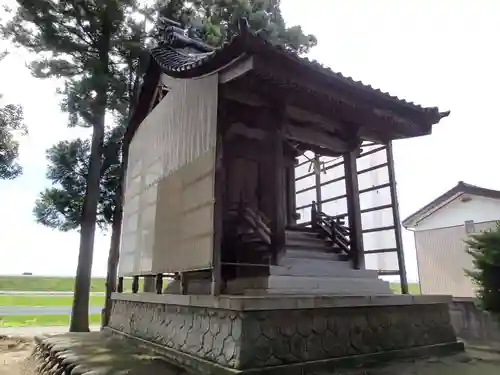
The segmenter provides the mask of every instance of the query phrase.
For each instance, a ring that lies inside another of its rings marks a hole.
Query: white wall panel
[[[214,75],[196,80],[178,80],[162,77],[171,90],[145,119],[137,131],[130,145],[124,204],[124,215],[119,274],[123,276],[210,267],[212,256],[213,218],[213,195],[217,108],[218,76]]]

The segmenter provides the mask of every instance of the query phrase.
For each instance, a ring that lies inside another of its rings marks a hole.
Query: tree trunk
[[[99,124],[96,124],[93,131],[89,167],[89,172],[87,178],[87,185],[82,214],[82,222],[80,232],[80,241],[78,263],[75,281],[74,294],[70,326],[70,332],[89,332],[89,320],[88,316],[89,308],[89,299],[95,234],[96,224],[97,207],[100,194],[101,162],[102,145],[104,138],[104,114]]]
[[[111,237],[107,271],[106,288],[105,305],[101,323],[103,327],[108,325],[111,313],[111,294],[116,291],[117,271],[119,259],[119,252],[120,246],[123,211],[123,201],[124,187],[128,155],[128,144],[124,144],[122,148],[122,159],[121,164],[120,179],[115,198],[115,210],[113,214],[112,234]]]
[[[101,23],[101,35],[98,42],[99,48],[99,62],[94,69],[95,90],[96,95],[93,110],[93,130],[89,168],[87,179],[86,195],[84,201],[82,212],[82,222],[80,230],[80,242],[78,263],[75,284],[70,327],[70,332],[89,332],[89,301],[93,255],[96,224],[97,208],[100,196],[100,190],[102,155],[102,149],[105,131],[105,118],[108,101],[109,55],[111,44],[111,25],[108,18],[108,9],[106,9]]]

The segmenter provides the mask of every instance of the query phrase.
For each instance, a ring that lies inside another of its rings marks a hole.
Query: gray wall
[[[464,242],[468,235],[464,225],[450,227],[418,231],[414,232],[420,284],[422,294],[438,294],[451,295],[455,297],[475,297],[474,285],[469,278],[465,276],[464,269],[473,269],[472,258],[466,252],[466,245]],[[495,227],[496,222],[494,220],[493,221],[473,224],[475,233]]]
[[[453,302],[450,306],[450,312],[452,323],[458,337],[466,343],[474,345],[485,345],[492,346],[496,348],[500,348],[500,317],[496,318],[487,313],[480,310],[475,306],[473,298],[455,298]]]

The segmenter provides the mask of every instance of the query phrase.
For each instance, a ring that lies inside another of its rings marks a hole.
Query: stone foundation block
[[[395,357],[427,352],[433,348],[440,352],[447,348],[453,351],[460,350],[450,319],[448,308],[449,298],[438,297],[432,298],[405,296],[367,297],[236,297],[137,295],[114,295],[110,324],[108,328],[112,332],[153,344],[168,351],[174,360],[176,352],[181,357],[213,364],[217,367],[239,372],[291,368],[317,368],[318,364],[328,367],[328,362],[337,363],[339,359],[378,356],[393,353]]]

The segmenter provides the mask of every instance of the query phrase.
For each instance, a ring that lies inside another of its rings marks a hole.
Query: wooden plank
[[[248,57],[249,56],[243,56],[239,61],[235,63],[230,65],[227,69],[223,70],[219,75],[219,83],[227,83],[233,80],[238,78],[247,73],[253,69],[253,64],[254,60],[252,56]]]
[[[359,194],[359,190],[357,173],[356,156],[355,152],[344,154],[344,162],[346,186],[347,203],[348,213],[348,220],[350,235],[350,249],[353,265],[355,269],[365,269],[364,258],[364,253],[363,238],[361,214]]]
[[[394,162],[392,147],[392,142],[389,142],[386,149],[387,154],[388,172],[392,205],[393,218],[395,235],[397,254],[401,287],[402,294],[408,294],[409,292],[406,270],[401,229],[401,221],[399,211],[399,207],[396,186]]]

